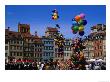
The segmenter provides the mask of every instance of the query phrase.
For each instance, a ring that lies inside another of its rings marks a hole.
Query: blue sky
[[[31,28],[31,32],[33,35],[35,31],[37,31],[39,36],[44,36],[45,34],[46,27],[55,27],[55,24],[59,24],[61,28],[59,29],[62,34],[63,34],[65,38],[72,38],[78,36],[78,34],[72,34],[71,28],[72,24],[72,18],[74,18],[74,16],[79,15],[77,14],[84,13],[86,15],[85,19],[86,19],[88,23],[87,24],[85,27],[85,35],[88,35],[90,32],[90,27],[97,24],[106,24],[106,6],[102,5],[24,5],[26,6],[20,5],[6,5],[5,10],[5,22],[6,28],[9,27],[11,27],[11,30],[17,31],[18,27],[18,22],[23,23],[30,24]],[[59,19],[55,21],[51,19],[52,10],[55,10],[53,9],[57,9],[59,14]]]

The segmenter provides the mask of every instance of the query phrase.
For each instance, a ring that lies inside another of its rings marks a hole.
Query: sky
[[[71,29],[72,23],[72,18],[73,18],[77,15],[81,13],[84,13],[85,15],[85,19],[87,20],[87,24],[84,28],[85,35],[83,36],[90,34],[91,31],[90,28],[91,27],[97,24],[106,24],[106,6],[104,5],[6,5],[5,8],[5,28],[10,27],[11,30],[16,31],[18,30],[18,24],[19,22],[25,24],[30,24],[31,35],[32,33],[33,35],[36,30],[38,34],[38,36],[43,36],[45,35],[46,27],[55,27],[56,24],[59,24],[60,26],[59,32],[63,34],[65,38],[68,38],[81,37],[77,34],[73,34]],[[59,14],[59,19],[57,20],[56,21],[51,19],[52,15],[51,16],[53,9],[57,9],[57,10]]]

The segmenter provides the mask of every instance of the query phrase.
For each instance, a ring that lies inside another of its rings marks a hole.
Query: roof
[[[58,29],[57,28],[47,27],[47,31],[45,32],[58,32]]]
[[[13,31],[9,31],[9,29],[5,29],[5,38],[7,39],[16,38],[20,38],[21,37],[21,33]]]
[[[28,24],[19,24],[21,23],[17,24],[21,27],[31,28],[30,27],[30,25]]]
[[[33,36],[29,33],[21,33],[21,35],[25,38],[32,38]]]

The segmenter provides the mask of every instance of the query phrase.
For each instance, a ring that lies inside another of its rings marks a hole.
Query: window
[[[31,57],[33,57],[33,54],[31,54]]]
[[[20,41],[20,44],[22,44],[22,41]]]
[[[14,50],[16,50],[16,46],[14,46]]]
[[[17,56],[19,56],[19,52],[18,51]]]
[[[16,56],[16,53],[14,51],[14,56]]]
[[[14,44],[16,44],[16,40],[14,40]]]
[[[50,53],[48,53],[48,56],[50,56]]]
[[[68,57],[68,52],[67,55]]]
[[[102,46],[100,46],[100,49],[102,49]]]
[[[5,57],[7,57],[7,53],[5,53]]]
[[[57,53],[55,56],[57,57]]]
[[[45,56],[45,52],[44,55],[42,56]]]
[[[5,44],[8,44],[8,41],[5,41]]]
[[[101,55],[102,57],[102,53],[101,51]]]
[[[53,42],[50,43],[53,44]]]
[[[40,57],[42,57],[42,54],[40,54]]]
[[[46,45],[46,50],[48,50],[48,47]]]
[[[39,53],[38,56],[39,58]]]
[[[17,46],[17,51],[19,48],[19,46]]]
[[[46,41],[46,44],[48,44],[48,41]]]
[[[19,41],[17,41],[17,44],[19,44]]]
[[[36,54],[35,52],[35,56],[36,58]]]
[[[63,54],[66,56],[66,53]]]
[[[21,51],[20,56],[22,56],[22,52]]]
[[[46,53],[46,56],[48,56],[48,53]]]
[[[20,50],[22,50],[22,46],[20,46]]]
[[[5,50],[8,50],[8,46],[5,46]]]
[[[11,51],[10,56],[12,56],[12,52]]]
[[[53,56],[53,53],[51,53],[51,56]]]

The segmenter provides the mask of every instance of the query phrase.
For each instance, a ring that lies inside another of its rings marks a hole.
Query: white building
[[[65,40],[64,53],[64,60],[67,60],[71,58],[72,52],[72,46],[71,46],[72,44],[72,40],[71,39],[67,39]]]
[[[44,44],[43,49],[43,53],[42,57],[43,61],[53,59],[54,57],[54,39],[50,38],[46,38],[44,35],[42,38],[43,46]]]

